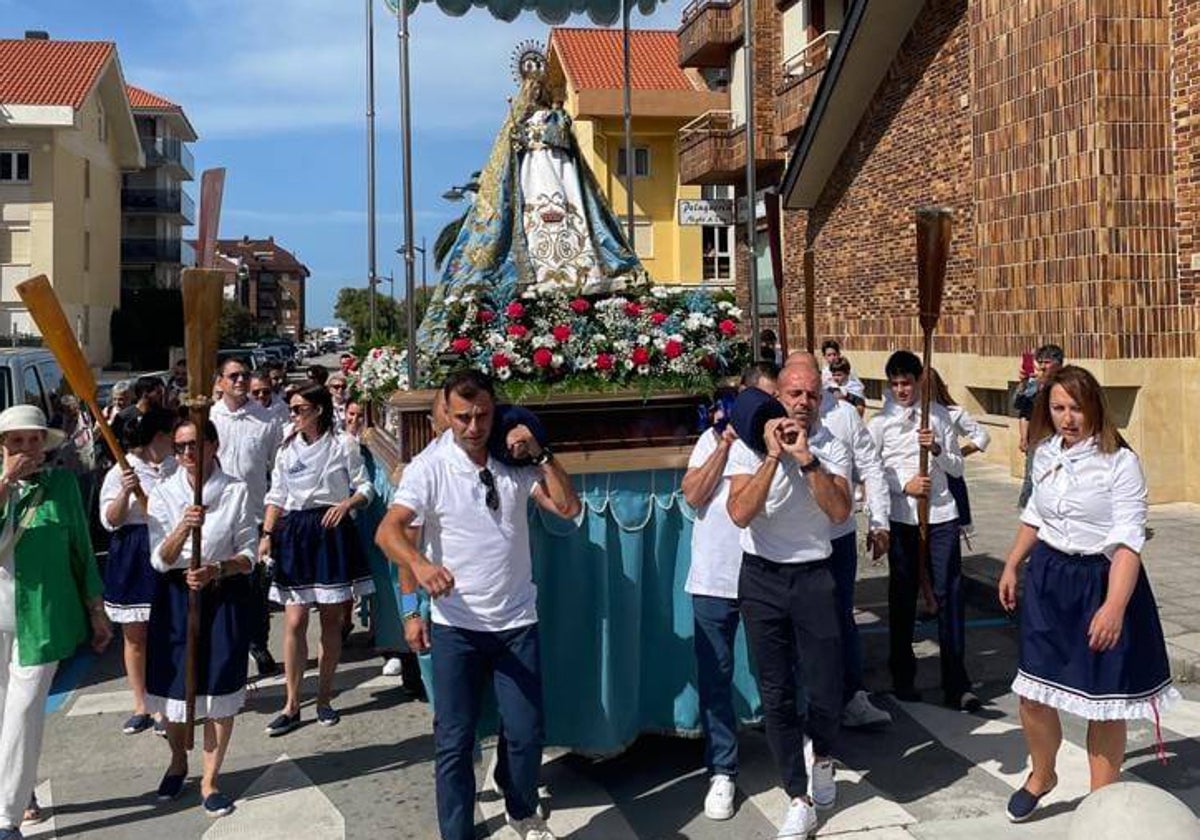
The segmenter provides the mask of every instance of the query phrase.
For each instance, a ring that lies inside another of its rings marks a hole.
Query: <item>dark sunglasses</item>
[[[196,452],[198,447],[197,441],[174,442],[173,447],[175,454],[183,454],[187,452]]]
[[[246,372],[234,372],[226,375],[227,378],[233,381],[245,380],[249,380],[251,375]]]
[[[261,397],[273,394],[273,391],[269,388],[261,388],[259,389],[254,389],[250,392],[252,396],[257,397]]]
[[[289,413],[292,415],[303,415],[308,413],[312,410],[312,406],[301,404],[296,405],[289,405]]]
[[[327,386],[331,390],[344,390],[346,387],[344,383],[334,383]]]
[[[479,479],[486,489],[485,501],[489,510],[496,511],[499,509],[500,502],[493,474],[489,469],[485,468],[479,471]]]

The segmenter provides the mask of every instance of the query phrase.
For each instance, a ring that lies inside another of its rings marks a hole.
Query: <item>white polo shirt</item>
[[[481,471],[446,431],[438,445],[428,447],[406,467],[391,503],[413,510],[421,524],[430,562],[447,567],[455,578],[451,593],[432,601],[432,619],[436,624],[491,633],[536,624],[536,587],[533,581],[528,526],[528,501],[541,476],[536,467],[509,467],[488,456],[487,468],[492,472],[500,506],[495,512],[486,505],[486,488],[479,476]]]
[[[792,564],[826,560],[831,554],[831,522],[814,497],[805,476],[794,459],[784,453],[774,472],[764,508],[741,533],[740,544],[744,551],[777,563]],[[823,426],[809,437],[809,447],[820,461],[820,469],[850,481],[852,459],[845,446]],[[765,459],[738,439],[731,448],[727,475],[754,475]]]
[[[888,397],[885,402],[883,410],[870,420],[868,428],[879,451],[891,499],[891,520],[910,525],[918,525],[918,499],[905,493],[904,488],[908,481],[919,474],[920,448],[918,438],[920,423],[920,404],[904,407]],[[948,412],[937,402],[931,404],[930,425],[942,453],[929,459],[930,497],[929,523],[936,524],[952,521],[958,517],[957,506],[948,488],[947,475],[963,476],[963,458]]]
[[[890,497],[879,454],[872,438],[856,409],[847,402],[836,397],[832,392],[825,391],[820,409],[821,422],[848,450],[852,459],[852,484],[861,481],[865,486],[870,531],[889,530],[890,506]],[[856,532],[856,518],[853,509],[845,521],[834,525],[831,538],[837,539]]]
[[[691,562],[684,592],[695,595],[732,599],[737,599],[742,550],[740,540],[740,529],[729,517],[727,506],[729,491],[729,480],[723,476],[708,503],[695,511],[691,542]],[[720,435],[711,429],[702,434],[693,448],[688,464],[689,469],[702,467],[717,449]]]
[[[265,500],[275,455],[283,436],[282,428],[258,402],[249,399],[238,409],[230,409],[223,398],[212,407],[210,417],[219,434],[219,457],[222,470],[230,476],[245,482],[252,514],[256,522],[261,523],[264,515]]]

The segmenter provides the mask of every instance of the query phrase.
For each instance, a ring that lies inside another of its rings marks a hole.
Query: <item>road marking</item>
[[[51,780],[47,780],[36,787],[35,793],[40,807],[44,813],[48,815],[47,819],[37,825],[21,825],[22,836],[28,840],[34,838],[41,838],[41,840],[56,840],[57,836]]]
[[[256,840],[296,840],[300,838],[320,838],[324,840],[345,840],[345,822],[343,816],[325,795],[287,754],[282,754],[269,768],[258,777],[237,801],[234,813],[216,821],[203,835],[203,840],[221,840],[250,837]]]
[[[53,679],[50,693],[45,704],[44,709],[47,715],[57,712],[65,705],[91,669],[97,658],[95,654],[90,651],[83,651],[70,659],[58,669]]]

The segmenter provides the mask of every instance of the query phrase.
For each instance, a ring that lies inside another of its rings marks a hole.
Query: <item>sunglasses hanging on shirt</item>
[[[486,487],[485,501],[489,509],[493,511],[498,511],[499,507],[499,498],[495,483],[494,474],[487,468],[483,468],[479,473],[480,482]]]

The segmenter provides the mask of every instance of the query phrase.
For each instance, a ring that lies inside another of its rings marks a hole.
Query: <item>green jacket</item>
[[[89,529],[76,477],[65,469],[46,469],[40,479],[44,494],[35,514],[18,541],[14,554],[17,639],[20,666],[45,664],[68,658],[91,635],[86,602],[102,596],[103,587],[91,543]],[[31,490],[18,499],[17,520],[23,517]]]

